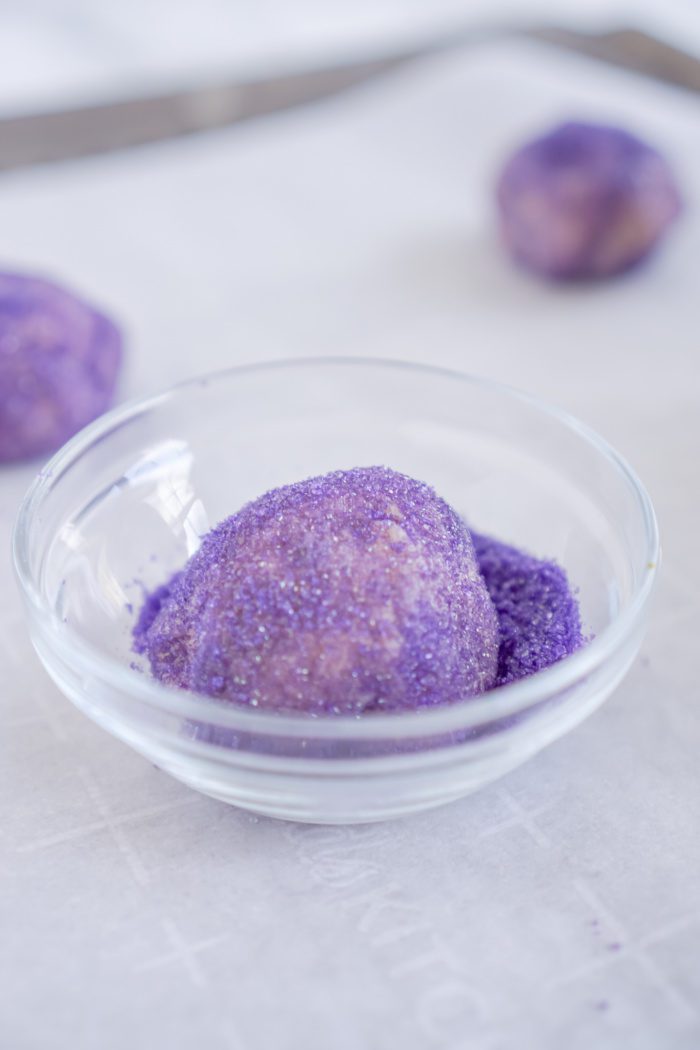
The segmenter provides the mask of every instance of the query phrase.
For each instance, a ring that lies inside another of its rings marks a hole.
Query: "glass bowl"
[[[329,359],[286,362],[234,369],[188,382],[164,394],[114,410],[81,432],[50,461],[31,487],[19,511],[14,537],[14,557],[35,648],[56,685],[89,717],[175,777],[203,793],[258,813],[301,821],[335,823],[374,821],[432,807],[458,798],[508,772],[581,721],[607,697],[626,673],[639,647],[659,553],[656,521],[648,496],[629,467],[600,437],[566,414],[503,385],[434,368],[379,361]],[[131,649],[131,632],[144,593],[169,578],[196,550],[204,533],[249,500],[271,488],[334,469],[381,463],[430,483],[474,528],[544,557],[557,559],[577,587],[585,630],[595,637],[583,650],[540,673],[479,697],[432,709],[361,717],[283,715],[235,706],[159,685]]]

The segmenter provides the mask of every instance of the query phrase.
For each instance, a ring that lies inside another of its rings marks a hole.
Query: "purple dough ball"
[[[181,574],[147,599],[134,633],[135,649],[147,655],[155,677],[167,684],[257,707],[333,714],[418,708],[474,696],[493,686],[497,669],[498,633],[496,614],[477,566],[472,539],[462,520],[429,486],[385,468],[373,467],[336,472],[270,491],[212,530]]]
[[[660,153],[629,133],[618,128],[569,122],[519,149],[505,166],[498,184],[497,197],[505,243],[515,260],[530,270],[553,279],[596,279],[623,272],[646,258],[681,210],[681,199],[670,168]]]
[[[118,329],[109,319],[67,291],[43,279],[13,274],[0,274],[0,461],[8,462],[50,453],[111,405],[122,355],[122,339]]]

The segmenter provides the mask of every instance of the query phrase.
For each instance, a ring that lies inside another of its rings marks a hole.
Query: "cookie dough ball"
[[[507,163],[498,183],[497,196],[503,234],[512,258],[530,270],[553,279],[572,280],[597,279],[624,272],[644,259],[654,248],[681,210],[681,199],[670,168],[659,152],[629,133],[618,128],[580,123],[566,123],[548,134],[521,147]]]
[[[51,453],[84,426],[105,411],[112,402],[122,354],[122,337],[113,322],[69,292],[45,280],[22,275],[0,274],[0,461],[7,462]]]
[[[498,629],[495,611],[477,566],[471,536],[459,516],[425,484],[380,466],[331,473],[270,491],[212,530],[183,571],[146,601],[135,631],[135,649],[147,655],[154,675],[164,683],[251,706],[317,714],[355,714],[435,705],[477,695],[495,684],[498,653]]]

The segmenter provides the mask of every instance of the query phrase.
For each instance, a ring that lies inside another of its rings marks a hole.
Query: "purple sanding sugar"
[[[333,473],[270,491],[213,529],[184,570],[146,600],[134,633],[135,649],[147,655],[154,675],[164,683],[251,706],[331,714],[418,708],[476,695],[494,685],[498,650],[498,620],[477,565],[470,533],[460,518],[429,486],[385,468],[371,467]]]
[[[52,452],[85,425],[106,410],[112,401],[122,355],[122,340],[118,329],[109,319],[67,291],[43,279],[13,274],[0,274],[0,461],[8,462]]]
[[[478,563],[498,617],[500,639],[496,685],[504,685],[542,670],[576,651],[583,643],[578,603],[571,591],[564,570],[553,562],[540,560],[487,536],[472,533]]]
[[[522,146],[506,163],[496,190],[504,239],[514,259],[533,271],[554,279],[596,279],[625,271],[646,258],[682,210],[681,197],[669,165],[655,149],[623,129],[571,121]]]

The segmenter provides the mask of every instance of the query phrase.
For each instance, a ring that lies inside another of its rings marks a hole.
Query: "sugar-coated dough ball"
[[[135,648],[147,655],[154,675],[164,683],[258,707],[331,714],[419,708],[474,696],[494,685],[499,650],[496,614],[478,569],[471,537],[462,520],[429,486],[381,466],[330,473],[268,492],[216,527],[181,573],[147,600],[135,630]]]
[[[617,128],[579,123],[567,123],[518,149],[506,165],[498,182],[497,195],[503,233],[507,247],[515,260],[530,270],[553,279],[597,279],[630,269],[649,254],[681,210],[681,198],[669,165],[657,151],[628,132]]]
[[[112,401],[122,355],[122,340],[119,331],[112,321],[69,292],[43,279],[13,274],[0,274],[0,461],[14,461],[53,452],[80,429],[107,409]]]

